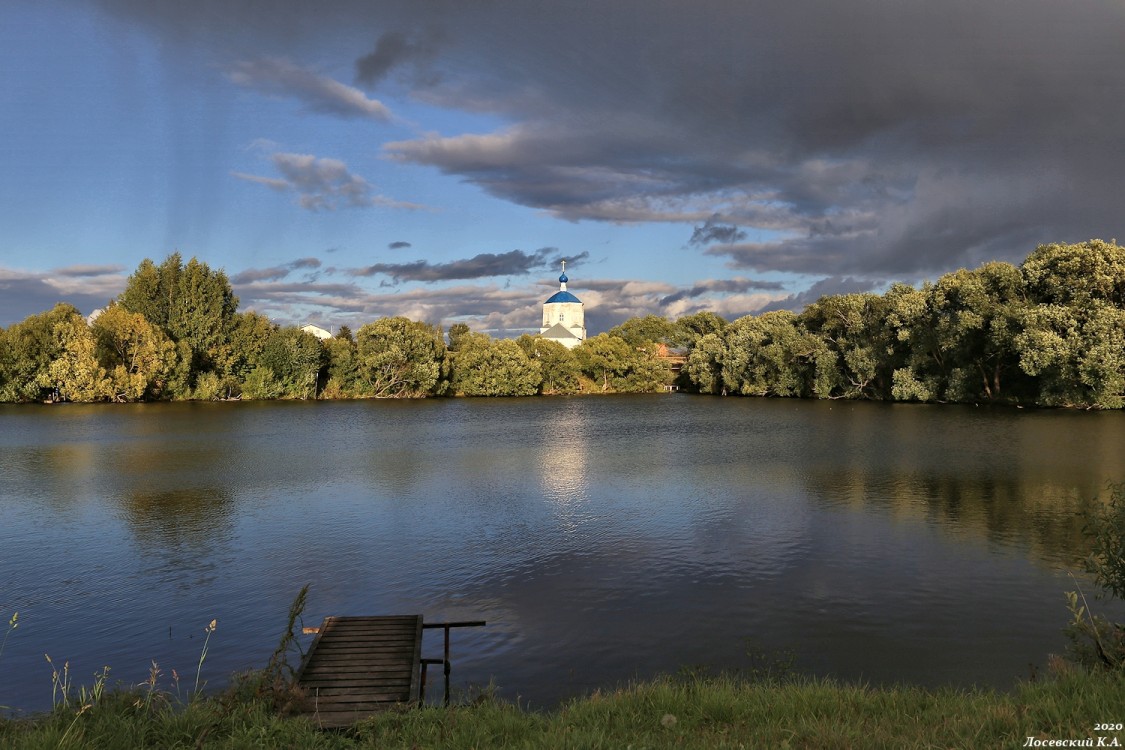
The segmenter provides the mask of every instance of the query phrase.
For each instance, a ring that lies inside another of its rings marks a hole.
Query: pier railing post
[[[450,677],[451,671],[450,648],[450,630],[455,627],[477,627],[486,625],[486,621],[460,621],[462,622],[439,623],[423,623],[423,629],[443,628],[443,659],[421,659],[421,681],[420,704],[425,702],[426,669],[429,664],[443,663],[444,679],[444,688],[443,705],[448,706],[450,702]]]

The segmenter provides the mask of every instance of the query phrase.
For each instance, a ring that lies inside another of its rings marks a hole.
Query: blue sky
[[[196,0],[8,0],[0,11],[0,326],[68,300],[87,313],[115,296],[143,257],[159,261],[175,250],[226,270],[242,305],[282,323],[314,322],[331,329],[394,314],[508,336],[537,328],[541,303],[557,286],[559,260],[567,259],[571,290],[584,300],[592,334],[637,314],[681,315],[708,309],[730,318],[767,309],[797,309],[821,294],[884,288],[996,259],[1018,262],[1039,243],[1121,237],[1125,106],[1125,4],[1116,1],[978,0],[971,2],[620,0],[614,2],[482,0],[416,2]]]

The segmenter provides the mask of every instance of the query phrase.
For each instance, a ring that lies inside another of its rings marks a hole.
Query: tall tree
[[[1125,349],[1122,344],[1122,330],[1125,319],[1125,250],[1115,243],[1092,240],[1083,243],[1041,245],[1019,267],[1034,305],[1028,308],[1022,320],[1022,329],[1015,339],[1021,370],[1035,377],[1037,404],[1105,408],[1121,408],[1125,403]]]
[[[585,340],[573,350],[577,361],[584,375],[599,384],[603,392],[610,391],[612,381],[623,380],[628,373],[634,350],[622,338],[603,333]]]
[[[347,398],[357,395],[356,384],[358,369],[357,347],[349,332],[349,337],[336,336],[323,342],[326,356],[324,393],[325,398]]]
[[[212,271],[208,265],[192,258],[185,266],[179,253],[173,253],[158,267],[146,258],[129,279],[119,301],[126,310],[142,314],[152,323],[160,327],[176,343],[186,343],[190,354],[190,370],[193,376],[201,372],[220,370],[222,363],[230,358],[230,336],[238,303],[224,271]]]
[[[454,352],[459,351],[462,345],[462,341],[471,333],[469,326],[464,323],[454,323],[449,327],[448,334],[448,347],[449,351]]]
[[[239,392],[242,384],[250,373],[259,363],[263,351],[278,327],[265,316],[255,312],[249,311],[235,314],[232,320],[228,355],[221,361],[223,377],[222,389],[227,396]]]

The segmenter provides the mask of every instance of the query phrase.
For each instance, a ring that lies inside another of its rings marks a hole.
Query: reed
[[[205,629],[205,638],[198,663],[193,693],[197,696],[200,694],[200,676],[203,664],[206,658],[208,651],[210,638],[217,628],[217,619],[213,619]]]
[[[10,618],[6,632],[2,642],[0,642],[0,657],[2,657],[8,638],[11,634],[18,626],[18,610]]]

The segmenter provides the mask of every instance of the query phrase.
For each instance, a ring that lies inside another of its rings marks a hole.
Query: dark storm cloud
[[[668,221],[700,226],[717,213],[732,233],[705,243],[709,253],[726,256],[736,267],[870,278],[938,273],[983,258],[1020,259],[1038,243],[1125,235],[1118,188],[1125,164],[1119,133],[1125,114],[1125,4],[1100,0],[951,0],[943,2],[708,0],[618,0],[608,3],[429,2],[341,0],[319,4],[197,2],[102,0],[105,5],[174,33],[198,33],[240,50],[245,44],[317,54],[346,30],[356,34],[349,60],[372,82],[414,57],[427,29],[440,28],[443,35],[427,64],[441,75],[415,83],[410,95],[430,105],[488,115],[509,124],[492,132],[427,133],[383,146],[389,159],[434,167],[508,201],[570,219],[621,222]]]
[[[230,281],[234,285],[242,285],[265,281],[277,281],[287,276],[295,270],[306,269],[315,269],[321,267],[321,261],[311,257],[296,260],[284,265],[259,269],[246,269],[231,277]]]
[[[747,233],[735,225],[719,223],[719,215],[714,215],[702,225],[695,226],[691,237],[687,243],[692,246],[703,246],[718,242],[727,244],[736,242],[746,239]]]
[[[415,37],[408,37],[405,33],[397,32],[385,32],[378,38],[374,50],[356,61],[356,81],[369,85],[377,84],[394,68],[408,62],[418,63],[432,59],[436,53],[437,37],[431,32]]]
[[[757,312],[765,312],[775,310],[788,310],[799,312],[812,303],[825,296],[832,295],[840,295],[873,291],[877,285],[868,280],[836,277],[829,277],[816,282],[808,289],[779,300],[770,303]]]
[[[475,279],[500,276],[525,275],[535,270],[542,270],[551,256],[558,251],[554,248],[544,248],[529,254],[518,249],[505,253],[482,253],[468,259],[436,264],[423,260],[398,264],[379,263],[353,271],[355,276],[371,276],[379,274],[390,277],[395,283],[403,281],[417,281],[428,282]]]

